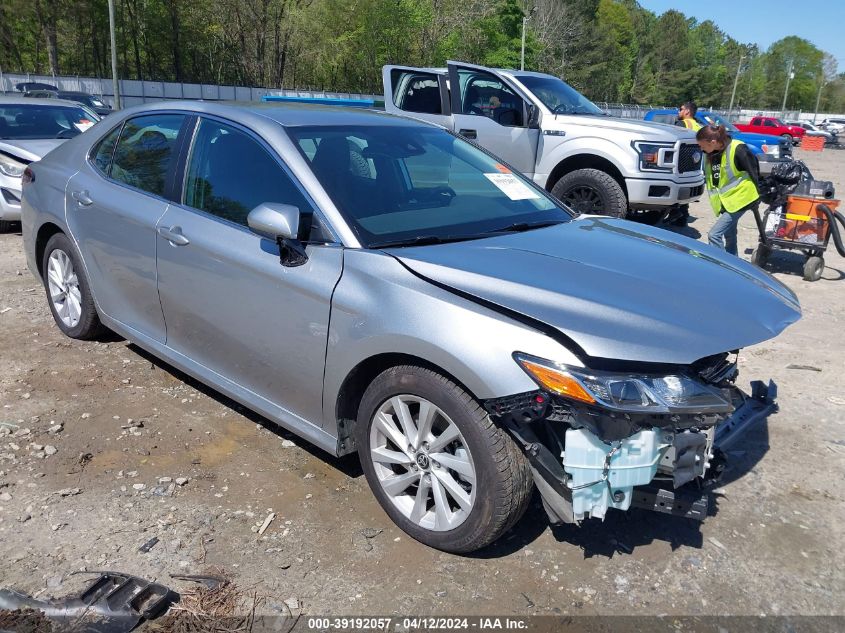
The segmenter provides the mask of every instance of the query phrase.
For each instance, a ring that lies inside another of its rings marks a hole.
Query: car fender
[[[635,151],[629,146],[623,147],[618,144],[596,135],[590,134],[576,136],[572,137],[552,135],[544,133],[540,138],[540,144],[538,150],[538,156],[542,157],[538,162],[537,173],[553,174],[557,166],[565,160],[575,157],[584,156],[586,167],[589,162],[589,157],[599,157],[611,163],[624,178],[632,176],[636,161]],[[545,187],[549,190],[553,183],[548,182]]]

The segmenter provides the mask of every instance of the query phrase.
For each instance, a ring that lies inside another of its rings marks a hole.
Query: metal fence
[[[380,100],[383,96],[304,89],[275,89],[271,88],[188,83],[130,80],[119,80],[119,88],[122,107],[127,107],[148,102],[177,99],[208,100],[261,101],[265,95],[278,95],[292,97],[360,99]],[[61,76],[8,73],[0,72],[0,92],[14,93],[16,84],[27,82],[38,82],[56,86],[59,90],[84,92],[102,97],[109,105],[114,106],[113,84],[111,79],[73,76]]]
[[[119,89],[123,108],[148,102],[173,99],[259,101],[266,95],[277,95],[290,97],[358,99],[382,101],[383,95],[336,92],[304,88],[278,89],[262,87],[232,86],[170,82],[130,80],[119,80]],[[55,86],[61,90],[80,91],[99,96],[114,107],[113,85],[111,79],[90,77],[39,75],[16,73],[3,73],[0,68],[0,92],[15,92],[15,85],[24,82],[40,82]],[[794,111],[786,112],[735,108],[731,113],[720,109],[711,109],[732,121],[745,121],[754,116],[775,116],[790,120],[807,119],[820,121],[830,117],[845,117],[843,114]],[[614,116],[642,120],[648,110],[675,107],[599,102],[595,104]]]

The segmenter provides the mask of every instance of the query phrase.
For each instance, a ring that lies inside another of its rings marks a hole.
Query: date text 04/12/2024
[[[447,617],[421,616],[417,617],[394,618],[386,617],[339,617],[330,618],[312,617],[307,620],[308,629],[315,631],[347,630],[354,631],[366,630],[391,631],[395,630],[399,632],[476,630],[524,630],[528,628],[526,619],[509,617],[490,617],[480,616],[471,618],[461,617]]]

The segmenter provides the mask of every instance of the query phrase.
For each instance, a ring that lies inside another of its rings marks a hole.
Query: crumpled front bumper
[[[627,510],[634,507],[700,520],[707,517],[710,491],[716,486],[726,465],[725,450],[750,428],[775,410],[776,384],[754,381],[751,396],[731,386],[735,411],[719,421],[700,418],[701,427],[696,426],[696,418],[682,420],[676,417],[667,425],[644,428],[627,437],[604,441],[589,429],[570,427],[558,432],[555,421],[544,421],[545,427],[537,427],[537,421],[546,419],[549,403],[547,394],[522,394],[520,402],[490,401],[487,410],[499,419],[523,445],[533,470],[535,483],[541,494],[546,511],[552,523],[577,523],[586,518],[604,518],[607,509]],[[510,410],[503,415],[503,406]]]

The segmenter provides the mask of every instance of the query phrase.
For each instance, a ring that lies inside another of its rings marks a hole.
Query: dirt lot
[[[779,386],[780,410],[748,435],[736,451],[713,516],[702,524],[646,512],[610,513],[606,521],[550,529],[537,500],[513,532],[475,557],[457,557],[423,547],[395,528],[375,502],[354,459],[339,460],[314,449],[121,340],[91,344],[65,339],[54,325],[41,286],[26,269],[19,234],[0,235],[0,424],[8,429],[0,445],[0,585],[42,595],[63,595],[78,576],[68,577],[75,570],[109,569],[129,572],[184,589],[168,575],[198,573],[213,567],[225,569],[243,589],[268,596],[266,610],[291,608],[313,614],[845,614],[845,492],[845,379],[845,261],[832,251],[822,281],[808,284],[800,276],[801,259],[792,253],[775,256],[774,273],[799,295],[804,318],[775,340],[742,351],[740,385],[755,379],[773,379]],[[831,179],[845,195],[845,151],[800,153],[818,178]],[[704,239],[713,218],[706,201],[696,204],[688,234]],[[751,216],[742,219],[739,251],[747,260],[757,237]],[[270,511],[277,515],[262,537],[255,532]],[[146,554],[138,548],[155,536],[160,541]]]

